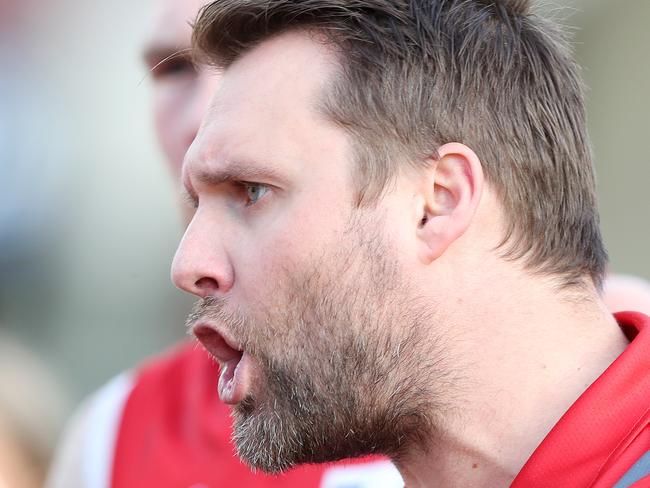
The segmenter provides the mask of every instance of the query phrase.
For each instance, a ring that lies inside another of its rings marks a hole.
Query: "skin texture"
[[[372,452],[373,446],[382,445],[396,455],[407,438],[419,436],[430,421],[417,417],[437,396],[425,384],[436,373],[433,361],[402,361],[399,351],[408,347],[421,358],[437,358],[422,336],[426,313],[414,304],[420,297],[410,294],[398,257],[398,242],[382,232],[384,217],[373,209],[367,213],[353,210],[348,164],[327,165],[328,160],[347,161],[350,149],[346,136],[322,118],[316,118],[311,103],[321,82],[328,77],[332,61],[313,42],[294,51],[299,61],[271,74],[268,66],[280,62],[277,54],[292,47],[281,42],[276,51],[242,60],[241,68],[223,79],[201,135],[189,154],[183,176],[189,193],[201,201],[174,264],[174,281],[206,297],[229,295],[229,300],[208,300],[195,313],[190,324],[211,321],[225,326],[254,360],[251,391],[235,413],[235,437],[240,455],[254,467],[275,473],[299,462],[319,462]],[[255,177],[266,185],[254,204],[243,182]],[[214,185],[216,173],[245,173]],[[266,276],[274,276],[272,294],[258,286]],[[376,385],[380,382],[393,384],[378,402]],[[309,340],[314,330],[319,330],[326,342]],[[334,213],[325,210],[335,200],[341,203]],[[255,81],[262,72],[267,74],[264,84]],[[313,418],[332,419],[327,423],[313,423]],[[297,83],[285,83],[285,75]],[[194,152],[207,147],[208,153]],[[211,181],[201,179],[210,173]]]
[[[499,486],[508,484],[559,417],[623,349],[627,343],[594,288],[560,293],[553,278],[529,274],[518,262],[503,260],[494,249],[502,237],[504,221],[499,201],[484,180],[481,163],[470,147],[452,143],[439,148],[439,159],[429,161],[422,171],[400,173],[383,198],[371,208],[355,209],[349,136],[313,109],[323,86],[331,76],[336,61],[324,44],[296,31],[267,40],[237,60],[224,73],[199,133],[184,162],[183,183],[197,209],[176,254],[171,275],[177,286],[205,300],[189,324],[203,321],[235,338],[251,358],[245,380],[247,399],[236,408],[237,447],[246,455],[248,443],[264,446],[266,459],[250,457],[246,461],[272,471],[322,456],[322,447],[340,434],[356,437],[341,449],[329,442],[330,458],[379,451],[393,457],[408,486]],[[416,387],[404,397],[420,401],[406,431],[398,421],[386,427],[386,412],[404,415],[391,402],[400,396],[407,381]],[[364,416],[366,425],[348,410],[363,407],[372,391],[371,410],[385,414]],[[373,428],[383,432],[381,441],[370,447],[364,438]],[[309,446],[298,454],[287,454],[301,442]],[[344,345],[365,344],[347,355]],[[291,414],[273,415],[272,407]],[[338,416],[347,420],[337,429]],[[399,351],[399,361],[390,360]]]
[[[280,275],[271,301],[246,307],[246,311],[230,312],[226,299],[209,298],[200,302],[190,318],[190,325],[207,321],[224,325],[239,341],[245,351],[256,359],[259,375],[256,388],[235,409],[235,440],[240,457],[256,468],[271,472],[281,471],[297,463],[326,461],[374,452],[376,445],[398,456],[404,443],[419,441],[432,422],[420,417],[420,412],[433,410],[433,401],[443,395],[430,391],[429,383],[442,383],[433,378],[440,373],[434,359],[442,356],[442,352],[430,350],[423,336],[423,326],[430,320],[425,307],[409,294],[408,285],[396,259],[397,251],[381,233],[382,223],[369,215],[356,215],[341,236],[315,261],[306,262],[293,269],[287,269]],[[328,341],[311,341],[315,329]],[[331,419],[327,422],[313,422],[313,419]],[[412,351],[410,356],[402,355],[405,350]]]

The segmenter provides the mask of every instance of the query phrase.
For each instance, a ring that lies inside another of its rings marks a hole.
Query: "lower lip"
[[[221,363],[221,370],[218,385],[218,391],[220,399],[226,404],[235,405],[243,401],[247,394],[249,387],[249,379],[250,357],[244,352],[241,356]]]

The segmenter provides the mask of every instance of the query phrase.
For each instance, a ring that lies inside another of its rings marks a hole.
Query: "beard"
[[[397,259],[397,253],[381,230],[385,227],[381,219],[356,215],[340,239],[315,259],[286,269],[273,280],[273,296],[246,311],[228,309],[227,299],[210,297],[199,302],[188,320],[190,324],[204,317],[222,322],[257,362],[259,374],[249,395],[233,409],[234,426],[233,439],[239,457],[252,468],[277,474],[298,464],[327,462],[380,453],[397,459],[414,446],[425,446],[433,434],[436,412],[441,411],[441,392],[435,388],[444,384],[439,343],[431,337],[432,305],[412,293]]]

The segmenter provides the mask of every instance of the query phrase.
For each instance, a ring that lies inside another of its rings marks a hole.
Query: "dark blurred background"
[[[41,409],[51,412],[55,428],[81,398],[120,371],[133,366],[144,357],[161,350],[184,335],[184,320],[191,300],[174,289],[169,280],[169,267],[182,226],[175,200],[177,191],[154,140],[150,114],[149,81],[139,55],[155,0],[47,0],[0,0],[0,255],[0,329],[30,350],[58,386],[58,397],[40,390]],[[647,220],[650,213],[649,98],[650,1],[645,0],[609,1],[601,0],[577,0],[570,3],[546,2],[545,10],[571,28],[575,35],[574,45],[588,86],[590,128],[596,154],[602,222],[613,270],[650,278],[650,231]]]

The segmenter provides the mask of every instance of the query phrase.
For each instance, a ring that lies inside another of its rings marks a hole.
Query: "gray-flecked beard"
[[[355,220],[335,250],[313,262],[310,270],[286,270],[273,297],[273,303],[263,306],[264,318],[256,320],[249,315],[227,312],[224,300],[211,298],[200,302],[192,316],[211,316],[225,323],[260,366],[262,377],[257,379],[254,391],[233,409],[234,425],[233,438],[239,457],[252,468],[271,473],[282,472],[297,464],[325,462],[380,453],[398,460],[407,449],[424,445],[434,433],[436,412],[441,411],[443,385],[447,383],[439,346],[431,335],[432,306],[412,294],[400,271],[394,250],[390,249],[381,231],[381,222]]]

